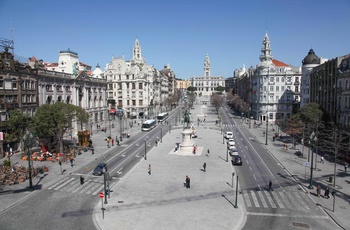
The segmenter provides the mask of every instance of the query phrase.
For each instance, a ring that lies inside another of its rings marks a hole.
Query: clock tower
[[[210,60],[208,55],[207,53],[204,61],[204,76],[209,77],[210,75]]]

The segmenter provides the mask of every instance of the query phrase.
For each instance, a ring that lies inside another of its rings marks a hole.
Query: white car
[[[228,149],[232,149],[230,148],[235,147],[235,142],[233,141],[231,141],[227,143],[227,144]]]
[[[228,139],[233,138],[233,133],[229,131],[227,132],[226,133],[225,138]]]
[[[237,148],[236,147],[232,147],[228,150],[230,150],[229,153],[231,156],[235,155],[239,155],[238,152]]]

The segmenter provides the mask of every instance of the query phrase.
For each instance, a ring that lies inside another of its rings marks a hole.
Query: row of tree
[[[24,142],[25,134],[28,132],[40,140],[47,140],[51,143],[56,143],[55,148],[63,152],[63,138],[65,133],[70,129],[75,122],[77,122],[83,126],[89,121],[89,114],[83,109],[77,106],[60,102],[57,102],[53,104],[46,104],[39,107],[33,117],[24,114],[20,111],[16,110],[11,111],[8,124],[8,133],[6,136],[6,142],[19,142],[21,147],[24,146]]]

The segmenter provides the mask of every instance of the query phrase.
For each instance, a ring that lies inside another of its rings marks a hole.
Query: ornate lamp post
[[[34,188],[32,182],[32,176],[31,159],[30,155],[31,157],[30,149],[32,146],[34,142],[34,138],[32,134],[29,132],[27,132],[24,137],[24,145],[27,149],[28,150],[27,155],[28,164],[29,180],[29,190],[34,190]]]

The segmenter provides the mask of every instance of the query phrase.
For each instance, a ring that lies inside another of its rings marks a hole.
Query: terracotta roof
[[[272,60],[273,63],[276,67],[289,66],[289,65],[275,59]]]
[[[58,63],[48,63],[46,62],[45,61],[44,66],[49,67],[57,67],[58,65]]]

